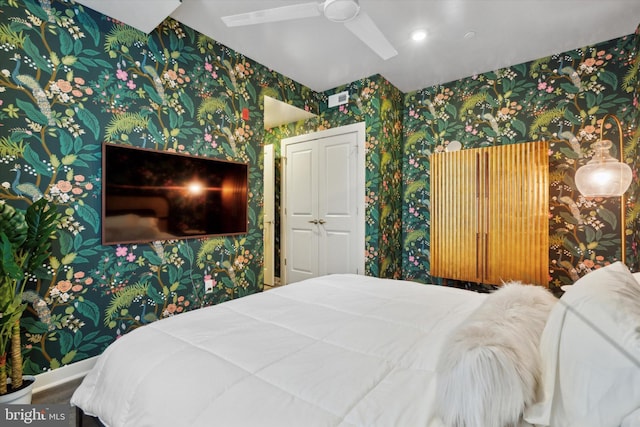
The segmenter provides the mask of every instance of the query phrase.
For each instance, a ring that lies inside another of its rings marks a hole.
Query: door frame
[[[366,126],[365,121],[353,124],[287,138],[281,140],[281,151],[282,155],[281,170],[282,183],[281,188],[281,203],[280,210],[281,226],[280,231],[281,235],[280,242],[281,246],[280,263],[280,277],[282,286],[287,284],[286,265],[287,248],[284,234],[287,229],[287,222],[285,212],[287,204],[287,186],[285,169],[287,160],[286,159],[287,145],[310,141],[352,133],[356,133],[357,149],[356,171],[357,185],[356,189],[357,195],[357,225],[356,236],[358,243],[358,251],[356,258],[358,265],[358,274],[364,274],[365,270],[365,221],[366,165],[366,154],[365,150],[366,132]]]
[[[264,167],[263,180],[264,190],[263,194],[264,200],[263,227],[263,246],[264,250],[263,255],[264,264],[263,269],[264,279],[263,281],[265,285],[275,286],[275,276],[275,190],[275,153],[273,144],[263,146],[264,160]],[[269,221],[264,220],[269,218]]]

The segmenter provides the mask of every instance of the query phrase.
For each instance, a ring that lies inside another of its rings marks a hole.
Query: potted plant
[[[5,202],[0,202],[0,397],[14,391],[21,389],[23,384],[20,324],[20,319],[27,305],[24,301],[25,287],[28,278],[33,277],[41,279],[49,276],[42,264],[50,255],[50,247],[56,228],[58,215],[46,199],[42,198],[32,204],[24,211],[15,208]],[[11,366],[11,378],[8,382],[7,366]]]

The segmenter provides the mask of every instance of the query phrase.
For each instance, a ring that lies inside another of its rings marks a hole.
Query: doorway
[[[283,166],[282,179],[282,237],[281,280],[283,284],[290,283],[325,274],[344,273],[364,274],[365,253],[365,123],[359,123],[338,128],[282,139]]]
[[[279,207],[280,187],[280,143],[279,142],[265,143],[263,150],[264,158],[263,164],[264,178],[264,191],[263,244],[264,264],[263,268],[264,284],[268,288],[280,285],[280,249],[280,211]],[[310,112],[265,95],[263,99],[264,105],[264,129],[267,130],[284,126],[290,123],[296,123],[317,117],[317,115]]]

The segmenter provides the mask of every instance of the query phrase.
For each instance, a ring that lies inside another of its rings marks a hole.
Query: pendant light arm
[[[621,163],[624,163],[624,152],[623,133],[622,126],[620,121],[615,115],[607,113],[603,116],[601,125],[600,130],[600,141],[604,140],[603,136],[605,125],[606,120],[609,118],[613,119],[617,125],[619,138],[619,156]]]
[[[626,200],[625,193],[622,193],[620,201],[620,216],[621,238],[621,262],[626,265]],[[614,120],[618,129],[619,140],[618,155],[621,163],[625,163],[624,158],[624,141],[622,126],[620,120],[615,115],[607,113],[603,116],[600,131],[600,140],[603,141],[603,134],[606,120],[610,118]]]

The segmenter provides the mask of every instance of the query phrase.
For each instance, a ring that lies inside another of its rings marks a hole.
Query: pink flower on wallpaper
[[[121,257],[126,256],[128,251],[127,247],[119,246],[116,249],[116,256]]]
[[[479,132],[478,131],[473,125],[466,125],[465,127],[465,131],[474,135],[475,135]]]
[[[204,140],[207,142],[211,142],[212,140],[212,135],[208,133],[205,133],[204,136]]]
[[[116,78],[117,78],[123,81],[127,81],[128,79],[128,74],[126,71],[119,69],[116,72]]]
[[[206,71],[211,72],[213,69],[213,67],[211,63],[207,62],[205,62],[205,70],[208,70]]]
[[[56,184],[61,193],[66,193],[72,190],[72,185],[69,181],[63,180],[59,180]]]
[[[71,83],[65,80],[61,79],[59,79],[56,83],[61,92],[66,93],[70,92],[72,91],[72,87]]]
[[[57,283],[56,288],[61,292],[68,292],[70,289],[71,291],[72,286],[71,282],[68,280],[62,280]]]
[[[541,91],[545,91],[548,93],[549,93],[553,92],[554,88],[546,82],[539,82],[537,88]]]
[[[133,253],[129,253],[126,258],[128,262],[134,262],[136,258],[136,257]]]
[[[127,87],[132,90],[136,88],[137,87],[135,83],[134,84],[133,80],[129,80],[127,83]]]

